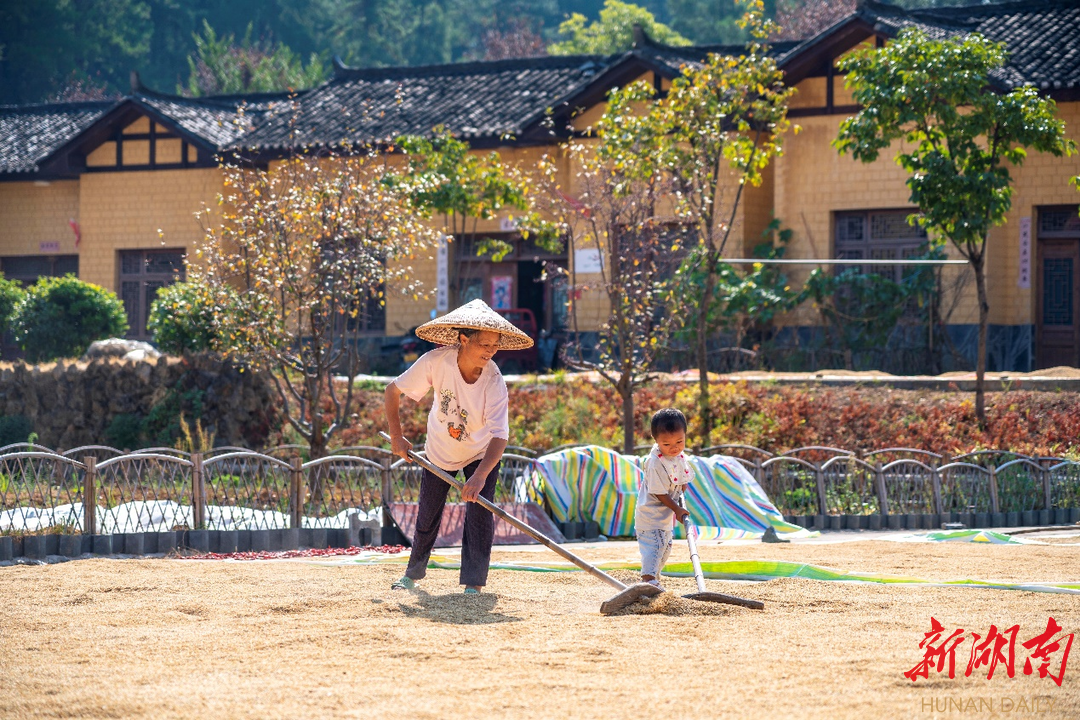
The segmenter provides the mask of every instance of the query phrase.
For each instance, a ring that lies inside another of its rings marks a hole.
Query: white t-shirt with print
[[[508,398],[506,384],[496,364],[490,360],[484,367],[479,379],[471,385],[464,380],[457,363],[458,345],[436,348],[418,358],[414,364],[394,380],[399,390],[411,399],[419,403],[431,388],[435,390],[433,402],[428,418],[425,449],[429,460],[445,470],[453,472],[483,457],[492,438],[509,439]]]
[[[694,471],[687,460],[685,454],[681,452],[675,459],[663,456],[658,446],[654,445],[645,461],[643,476],[638,489],[635,519],[635,530],[671,530],[674,522],[674,512],[659,501],[655,496],[669,494],[677,503],[685,487],[694,477]]]

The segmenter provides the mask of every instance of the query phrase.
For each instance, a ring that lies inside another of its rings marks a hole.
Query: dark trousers
[[[406,576],[417,581],[425,577],[427,563],[437,538],[450,485],[425,468],[421,482],[416,527]],[[468,502],[466,508],[461,557],[460,584],[470,586],[486,586],[494,531],[494,517],[490,511],[473,502]],[[499,462],[487,477],[481,495],[489,501],[493,501],[500,466]],[[466,482],[480,465],[480,461],[475,461],[463,469]]]

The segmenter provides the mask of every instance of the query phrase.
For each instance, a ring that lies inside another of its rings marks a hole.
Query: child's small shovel
[[[686,533],[698,591],[682,596],[689,599],[737,605],[753,609],[764,609],[764,603],[760,601],[747,599],[725,594],[707,591],[696,545],[697,531],[688,516],[683,523]]]

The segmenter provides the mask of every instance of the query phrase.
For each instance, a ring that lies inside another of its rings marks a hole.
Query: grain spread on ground
[[[1023,672],[1024,650],[1018,646],[1016,676],[986,679],[986,669],[964,678],[970,646],[958,650],[956,679],[934,672],[914,684],[902,675],[921,660],[920,644],[933,616],[947,628],[983,633],[1020,624],[1021,641],[1042,631],[1051,615],[1069,632],[1080,631],[1080,595],[782,579],[759,583],[707,581],[710,590],[765,601],[765,611],[689,601],[680,596],[695,591],[693,578],[663,578],[669,592],[625,615],[601,617],[598,605],[616,591],[583,573],[550,573],[492,570],[488,590],[477,598],[460,595],[456,570],[431,570],[417,593],[390,591],[400,565],[330,566],[295,560],[248,562],[94,559],[48,566],[0,567],[0,717],[158,718],[163,717],[263,718],[336,717],[640,718],[645,714],[686,717],[795,717],[803,718],[934,717],[921,704],[932,698],[1044,698],[1040,718],[1075,718],[1080,704],[1080,644],[1074,643],[1062,686]],[[1080,545],[913,544],[857,541],[834,544],[703,546],[703,560],[785,559],[856,571],[910,575],[938,581],[963,577],[1009,581],[1080,581]],[[613,543],[579,550],[592,562],[633,559],[633,543]],[[494,560],[552,559],[550,552],[495,549]],[[671,674],[658,684],[655,657],[669,663]],[[685,547],[676,547],[672,561],[685,561]],[[634,580],[633,572],[616,571],[623,581]]]

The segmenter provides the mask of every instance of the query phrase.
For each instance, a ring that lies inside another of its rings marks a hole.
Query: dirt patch
[[[1080,672],[1069,666],[1062,685],[1022,673],[1027,651],[1018,646],[1015,678],[1000,671],[988,682],[985,668],[964,678],[971,633],[1020,624],[1021,641],[1040,633],[1051,615],[1069,632],[1080,630],[1080,595],[783,580],[760,583],[708,581],[709,589],[765,601],[765,611],[694,602],[678,597],[695,589],[693,578],[663,578],[669,591],[640,610],[648,614],[601,617],[598,605],[615,591],[582,573],[541,573],[493,570],[485,594],[462,596],[455,570],[431,570],[415,593],[389,590],[402,566],[323,566],[301,561],[237,562],[102,559],[48,566],[0,568],[0,717],[364,717],[444,718],[449,716],[638,718],[647,715],[831,718],[921,717],[922,702],[943,697],[1041,697],[1054,701],[1047,718],[1075,717],[1080,703]],[[903,545],[878,541],[827,545],[704,546],[703,560],[784,559],[858,571],[916,575],[929,579],[967,578],[1080,582],[1080,546]],[[918,646],[934,617],[949,629],[963,628],[970,638],[958,651],[956,679],[937,674],[913,684],[902,675],[923,657]],[[635,559],[632,543],[580,550],[595,561]],[[527,560],[534,553],[496,551],[496,560]],[[685,560],[685,548],[676,548],[672,561]]]

